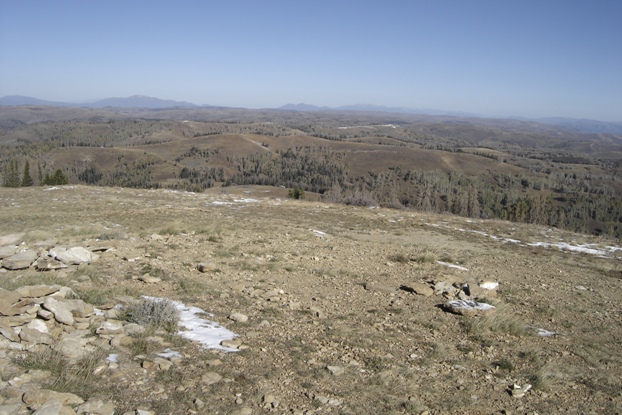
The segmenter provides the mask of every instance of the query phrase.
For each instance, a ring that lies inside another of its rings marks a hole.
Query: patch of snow
[[[482,288],[489,290],[494,290],[498,288],[499,284],[498,282],[488,281],[481,283],[478,285]]]
[[[556,335],[560,334],[559,333],[550,331],[543,329],[531,326],[529,327],[532,328],[536,330],[537,331],[537,335],[544,337],[550,337]]]
[[[318,230],[310,229],[310,231],[320,236],[327,236],[327,233],[323,232]]]
[[[114,363],[118,363],[118,354],[112,353],[107,356],[105,360],[108,362]]]
[[[44,191],[59,190],[59,188],[54,186],[55,187],[50,187],[42,190]]]
[[[256,203],[260,201],[256,199],[247,198],[243,198],[241,199],[236,199],[235,202],[248,203]]]
[[[166,348],[162,353],[156,354],[159,356],[168,359],[174,357],[182,358],[183,356],[178,352],[170,349],[170,348]]]
[[[470,270],[469,269],[461,266],[445,262],[441,261],[436,261],[437,264],[444,266],[461,270],[466,271]]]
[[[180,312],[180,319],[178,324],[185,329],[178,332],[179,335],[189,340],[199,342],[205,349],[216,349],[233,352],[238,351],[237,349],[223,347],[220,343],[225,340],[231,340],[239,335],[234,333],[214,322],[200,318],[199,315],[212,315],[197,307],[187,306],[180,302],[169,300]],[[159,301],[167,299],[154,297],[142,296],[145,298]]]
[[[489,304],[472,301],[462,300],[450,300],[447,304],[453,307],[458,308],[467,309],[471,309],[484,311],[496,308]]]

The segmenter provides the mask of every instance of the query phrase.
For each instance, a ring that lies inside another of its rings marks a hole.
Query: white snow
[[[456,308],[469,309],[473,309],[483,311],[496,308],[489,304],[472,301],[462,300],[453,300],[446,303],[450,306]]]
[[[239,335],[234,333],[214,322],[200,318],[199,315],[212,315],[197,307],[187,306],[180,302],[169,300],[180,312],[180,319],[178,324],[185,329],[178,332],[179,335],[189,340],[199,342],[205,349],[216,349],[233,352],[239,350],[221,346],[221,342],[225,340],[231,340]],[[158,301],[167,300],[162,298],[143,296],[145,298]]]
[[[109,354],[105,360],[112,363],[118,363],[118,354],[116,354],[112,353],[114,354]]]
[[[480,287],[489,290],[494,290],[498,288],[499,284],[498,282],[488,281],[487,281],[479,284]]]
[[[327,233],[323,232],[318,230],[310,229],[310,231],[320,236],[327,236]]]
[[[166,348],[162,353],[158,353],[157,355],[164,358],[169,359],[173,357],[175,357],[182,358],[183,356],[178,352],[170,349],[170,348]]]
[[[436,261],[437,264],[444,266],[461,270],[466,271],[470,270],[469,269],[461,266],[445,262],[441,261]]]

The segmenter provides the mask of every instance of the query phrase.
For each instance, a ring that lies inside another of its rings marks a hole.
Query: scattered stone
[[[100,326],[96,329],[96,334],[101,335],[113,335],[123,333],[124,329],[123,328],[123,322],[116,320],[107,320],[102,322]]]
[[[23,412],[21,408],[26,409],[20,404],[12,404],[8,405],[1,405],[0,408],[0,415],[16,415],[24,413],[29,413],[27,412]]]
[[[327,370],[332,373],[331,374],[335,376],[339,376],[345,373],[345,369],[343,367],[339,366],[326,366]]]
[[[239,339],[224,340],[219,344],[224,347],[233,349],[237,349],[241,347],[243,342],[238,338]]]
[[[253,412],[251,407],[245,406],[237,410],[236,410],[230,413],[230,415],[252,415]]]
[[[432,296],[434,293],[434,289],[433,289],[429,286],[424,284],[415,282],[416,283],[412,283],[407,286],[405,286],[407,285],[400,287],[406,291],[413,292],[413,293],[427,297]]]
[[[80,415],[82,414],[105,415],[114,415],[115,406],[111,403],[105,403],[101,400],[97,399],[89,399],[89,400],[75,408],[76,414]]]
[[[237,312],[233,312],[235,313],[230,314],[228,318],[231,320],[238,322],[247,322],[248,320],[248,316],[245,315]]]
[[[453,313],[468,316],[473,316],[483,314],[487,314],[494,311],[496,308],[490,304],[464,300],[453,300],[447,302],[444,307],[447,310]]]
[[[16,270],[29,268],[38,257],[39,256],[37,252],[30,250],[26,250],[2,259],[2,267],[11,270]]]
[[[510,390],[511,395],[516,398],[520,398],[524,397],[526,393],[530,390],[532,386],[529,384],[524,385],[526,386],[520,386],[516,384],[514,384]]]
[[[379,292],[384,293],[390,294],[395,292],[397,291],[397,287],[382,284],[372,283],[364,283],[364,288],[369,291]]]
[[[147,273],[137,278],[139,280],[145,283],[151,284],[158,283],[162,281],[161,278],[152,276],[149,274]]]
[[[202,273],[212,272],[216,270],[218,268],[216,264],[212,262],[202,262],[197,265],[197,270]]]
[[[203,375],[201,379],[202,383],[206,384],[207,385],[211,385],[219,382],[222,380],[222,376],[219,374],[215,372],[208,372]]]
[[[19,342],[20,340],[19,335],[14,331],[12,327],[0,321],[0,335],[1,335],[12,342]]]
[[[313,313],[313,315],[316,317],[321,319],[326,318],[326,315],[323,310],[322,310],[318,307],[313,306],[308,309]]]

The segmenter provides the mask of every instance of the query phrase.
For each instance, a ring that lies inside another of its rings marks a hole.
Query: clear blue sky
[[[622,0],[443,0],[327,1],[321,0],[131,1],[0,0],[0,95],[24,95],[43,99],[74,102],[139,94],[203,104],[257,108],[304,102],[320,106],[336,106],[359,103],[470,112],[483,115],[540,117],[559,116],[622,122]]]

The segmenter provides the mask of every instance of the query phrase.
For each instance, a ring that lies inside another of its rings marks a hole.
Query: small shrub
[[[494,366],[500,369],[511,372],[515,370],[515,366],[512,362],[505,358],[502,359],[494,362],[493,361],[493,366]]]
[[[164,299],[156,299],[146,298],[138,303],[131,306],[126,309],[128,320],[141,325],[158,329],[162,328],[168,331],[175,331],[180,318],[179,311],[171,301]]]

